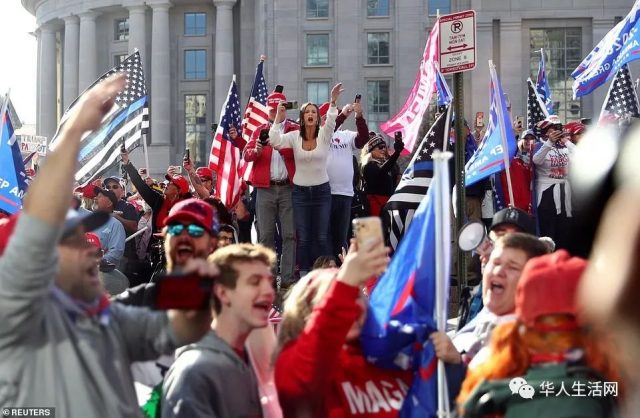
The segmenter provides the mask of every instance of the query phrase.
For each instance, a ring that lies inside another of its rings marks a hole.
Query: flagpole
[[[435,151],[433,155],[434,167],[434,181],[432,185],[436,188],[434,206],[435,204],[435,285],[436,289],[435,310],[436,324],[438,331],[446,332],[447,310],[447,289],[449,281],[447,265],[450,261],[448,249],[450,245],[450,218],[449,214],[450,202],[448,167],[448,160],[454,155],[450,152],[443,152]],[[438,417],[446,418],[450,416],[448,393],[444,362],[438,358],[437,369]]]
[[[505,166],[506,175],[510,202],[510,206],[515,207],[515,202],[513,194],[513,190],[510,173],[510,162],[508,145],[506,137],[506,128],[502,111],[502,107],[503,97],[499,97],[499,101],[496,107],[498,118],[498,122],[500,125],[500,130],[503,152],[503,158]],[[496,68],[492,60],[488,60],[489,64],[493,88],[498,89]]]

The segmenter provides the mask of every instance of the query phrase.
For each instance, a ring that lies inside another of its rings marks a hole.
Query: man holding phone
[[[254,366],[245,346],[248,336],[254,329],[265,328],[269,322],[269,313],[276,294],[272,286],[273,277],[271,270],[275,261],[275,252],[259,244],[234,244],[217,250],[208,260],[219,267],[220,273],[214,284],[212,298],[212,311],[216,319],[207,334],[201,341],[177,352],[176,360],[168,372],[163,385],[162,416],[166,418],[248,417],[263,416]]]
[[[0,382],[2,389],[2,406],[25,407],[44,405],[55,408],[58,415],[68,417],[136,417],[140,415],[129,367],[132,361],[147,360],[172,351],[179,346],[199,340],[206,332],[212,316],[208,311],[180,311],[158,312],[112,305],[104,294],[99,278],[95,247],[87,242],[85,232],[101,226],[109,217],[102,213],[81,214],[69,209],[80,141],[84,133],[99,128],[106,113],[111,109],[115,98],[125,87],[125,75],[119,74],[105,79],[82,95],[59,131],[56,149],[49,153],[40,173],[34,180],[24,198],[24,208],[0,262]],[[199,263],[188,267],[204,276],[214,276],[219,272],[215,266]]]
[[[269,129],[274,122],[280,123],[281,134],[299,130],[299,125],[287,119],[281,120],[276,120],[277,108],[280,102],[286,102],[287,98],[283,93],[283,87],[279,84],[267,98],[267,105],[269,109],[269,122],[261,126],[255,130],[243,153],[245,161],[254,163],[250,178],[251,185],[256,189],[255,208],[259,243],[275,250],[276,220],[280,221],[279,231],[282,242],[282,252],[280,262],[280,273],[283,284],[288,285],[294,283],[295,255],[295,235],[292,198],[292,182],[295,171],[295,164],[292,148],[276,150],[269,144]]]

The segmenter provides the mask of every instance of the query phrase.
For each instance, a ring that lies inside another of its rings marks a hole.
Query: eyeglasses
[[[195,238],[202,237],[205,232],[205,228],[195,224],[191,224],[187,226],[180,224],[172,224],[167,227],[168,234],[176,236],[180,235],[186,228],[187,232],[190,236]]]

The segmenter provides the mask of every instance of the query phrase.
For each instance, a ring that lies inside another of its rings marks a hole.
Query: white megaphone
[[[484,224],[478,221],[474,221],[466,224],[460,231],[458,237],[458,247],[464,251],[472,251],[479,247],[488,238]]]

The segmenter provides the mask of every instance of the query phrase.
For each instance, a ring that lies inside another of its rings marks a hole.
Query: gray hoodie
[[[74,304],[69,297],[52,284],[57,270],[57,252],[55,244],[61,235],[61,228],[55,228],[23,213],[20,218],[4,255],[0,260],[0,407],[55,407],[57,417],[141,417],[141,412],[138,406],[129,366],[132,361],[150,360],[172,352],[177,346],[165,312],[154,313],[146,309],[112,304],[109,316],[88,316]]]
[[[248,418],[261,417],[262,413],[256,377],[251,365],[241,359],[235,351],[212,330],[197,343],[184,347],[177,351],[175,361],[165,377],[163,388],[162,411],[162,418]]]

